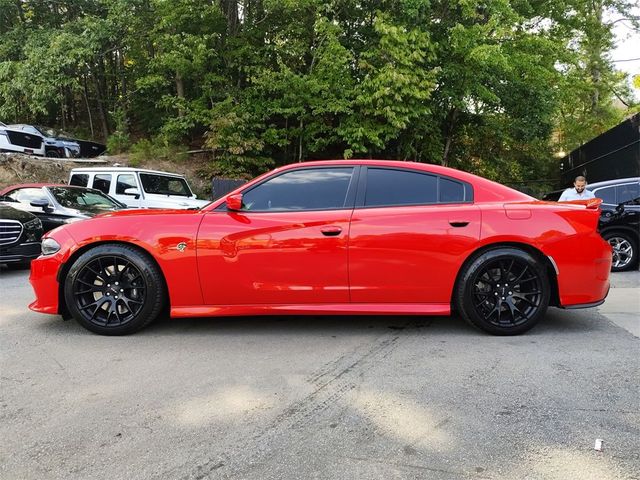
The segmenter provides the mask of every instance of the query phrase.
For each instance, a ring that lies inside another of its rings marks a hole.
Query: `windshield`
[[[192,194],[186,181],[185,178],[147,173],[140,173],[140,177],[143,188],[146,193],[155,194],[184,196],[189,198]]]
[[[99,191],[90,189],[67,187],[50,187],[49,189],[59,204],[63,207],[82,210],[87,209],[119,209],[124,205]]]

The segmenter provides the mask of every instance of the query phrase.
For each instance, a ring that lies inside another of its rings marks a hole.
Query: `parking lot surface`
[[[0,269],[0,479],[9,479],[429,479],[640,479],[640,342],[638,328],[640,272],[612,274],[613,290],[604,306],[586,310],[550,309],[545,319],[529,333],[516,337],[493,337],[475,330],[456,317],[259,317],[162,320],[134,336],[105,338],[89,333],[74,322],[31,312],[26,307],[33,298],[26,271],[13,271]],[[596,438],[602,440],[602,451],[594,450]]]

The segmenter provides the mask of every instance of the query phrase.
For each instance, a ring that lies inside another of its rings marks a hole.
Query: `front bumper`
[[[25,262],[34,259],[40,255],[41,246],[40,242],[31,242],[27,243],[24,243],[0,247],[0,263],[6,263]]]
[[[55,314],[61,313],[60,309],[59,298],[60,293],[59,276],[60,271],[70,256],[75,246],[75,242],[71,236],[63,230],[55,229],[55,238],[62,247],[56,254],[45,256],[40,256],[31,262],[31,271],[29,279],[36,297],[35,301],[29,304],[29,308],[34,311],[42,313]]]

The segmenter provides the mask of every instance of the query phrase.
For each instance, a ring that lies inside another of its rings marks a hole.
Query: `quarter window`
[[[350,167],[342,168],[331,168],[304,169],[288,172],[268,180],[243,194],[243,209],[251,211],[287,211],[339,209],[344,208],[354,168]]]
[[[439,179],[439,203],[460,203],[466,201],[464,184],[456,181],[441,177]]]

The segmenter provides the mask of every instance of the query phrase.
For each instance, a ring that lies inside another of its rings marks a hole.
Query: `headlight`
[[[51,255],[59,251],[61,247],[57,241],[52,238],[45,238],[41,244],[41,251],[43,255]]]
[[[25,230],[28,230],[39,229],[43,226],[39,218],[35,218],[33,219],[28,221],[23,224]]]

